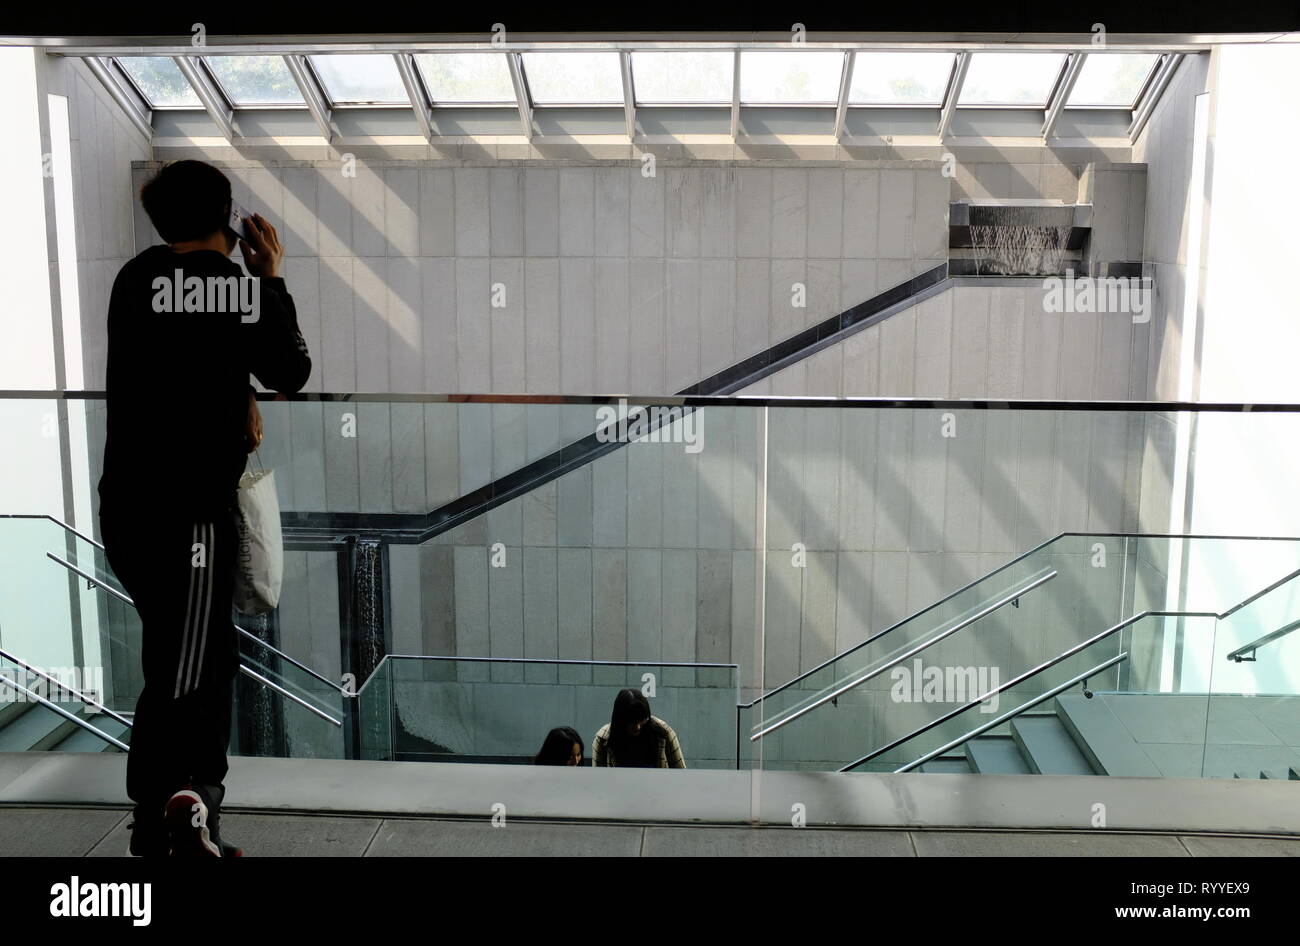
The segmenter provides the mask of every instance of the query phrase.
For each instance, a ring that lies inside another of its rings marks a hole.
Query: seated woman
[[[618,695],[614,703],[611,722],[601,727],[593,742],[593,766],[681,768],[686,767],[676,734],[666,722],[651,715],[648,700],[638,689],[624,689]]]
[[[541,749],[534,760],[534,764],[541,765],[572,766],[582,765],[584,760],[584,746],[582,736],[572,727],[558,727],[550,730]]]

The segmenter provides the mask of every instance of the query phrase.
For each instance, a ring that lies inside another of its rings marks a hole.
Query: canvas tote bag
[[[262,614],[277,608],[281,592],[283,572],[283,550],[280,513],[273,470],[262,469],[245,472],[241,477],[237,493],[236,521],[239,546],[234,587],[234,605],[241,612],[248,614]],[[257,464],[261,468],[260,453]]]

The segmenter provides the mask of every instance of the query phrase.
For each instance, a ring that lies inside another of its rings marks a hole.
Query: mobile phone
[[[228,228],[244,241],[251,243],[251,238],[246,221],[252,214],[238,203],[232,200],[230,216],[228,223]]]

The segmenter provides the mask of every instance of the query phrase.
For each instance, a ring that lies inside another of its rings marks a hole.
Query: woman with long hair
[[[632,767],[685,768],[685,763],[676,734],[666,722],[651,714],[648,700],[640,690],[626,689],[619,692],[615,700],[610,722],[598,730],[593,743],[593,766]]]
[[[581,735],[572,727],[557,727],[549,731],[541,749],[534,760],[534,764],[541,765],[572,766],[582,765],[584,760],[584,744]]]

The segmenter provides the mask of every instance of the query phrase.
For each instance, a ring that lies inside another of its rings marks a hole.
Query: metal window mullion
[[[510,72],[512,84],[514,88],[524,137],[531,142],[534,136],[533,127],[533,110],[530,102],[522,68],[521,54],[516,52],[506,52],[507,62]]]
[[[417,74],[413,55],[397,53],[393,56],[421,132],[429,143],[434,143],[435,132],[432,122],[432,106]]]
[[[730,133],[733,143],[738,139],[740,131],[740,94],[741,72],[741,51],[737,48],[733,54],[733,92],[731,105],[730,128]]]
[[[154,131],[151,123],[152,109],[140,106],[114,73],[110,61],[99,57],[85,57],[84,61],[92,73],[102,83],[113,99],[126,114],[128,118],[145,137],[152,140]]]
[[[193,57],[183,56],[172,57],[193,89],[211,118],[229,142],[242,136],[233,119],[233,112],[219,89],[205,70],[204,66]]]
[[[958,54],[948,92],[946,100],[943,104],[939,126],[937,132],[938,138],[942,141],[947,135],[964,83],[971,59],[971,55],[967,50]]]
[[[327,143],[332,141],[336,130],[332,122],[332,110],[328,98],[310,68],[305,55],[285,55],[283,59],[297,85],[307,107]]]
[[[624,101],[624,107],[626,130],[629,141],[635,142],[636,119],[635,114],[635,93],[631,66],[630,51],[624,50],[619,52]]]
[[[1064,69],[1063,77],[1048,105],[1041,134],[1044,144],[1048,140],[1081,73],[1087,54],[1080,52],[1070,54]]]
[[[1148,94],[1135,110],[1132,122],[1128,130],[1130,142],[1135,142],[1156,108],[1163,93],[1169,84],[1183,57],[1182,53],[1171,53],[1166,61],[1162,63],[1159,72],[1151,84]]]
[[[845,52],[837,104],[834,131],[834,136],[836,143],[840,142],[844,134],[844,130],[851,77],[855,62],[856,51],[848,50]]]

